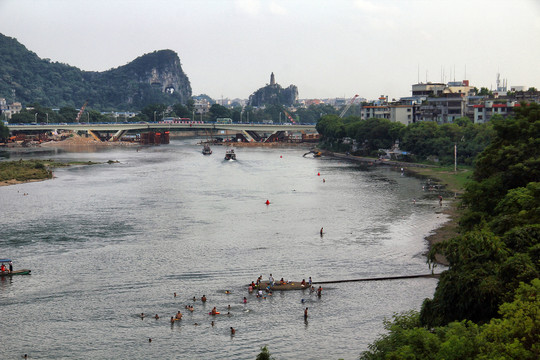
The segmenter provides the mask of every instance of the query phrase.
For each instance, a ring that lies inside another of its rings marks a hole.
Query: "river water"
[[[225,148],[216,146],[212,156],[203,156],[195,140],[172,140],[170,145],[141,148],[112,148],[90,151],[63,151],[56,149],[26,155],[17,154],[10,159],[27,158],[96,161],[103,164],[55,169],[54,180],[0,187],[0,256],[14,259],[16,268],[32,268],[32,275],[0,279],[0,353],[6,358],[18,358],[24,354],[41,359],[168,358],[191,359],[254,359],[265,344],[276,359],[356,359],[383,331],[382,320],[396,312],[419,308],[424,298],[433,296],[437,280],[425,278],[389,281],[324,284],[321,298],[307,291],[277,292],[263,299],[247,293],[247,284],[261,275],[266,281],[271,272],[276,279],[321,281],[429,273],[424,254],[428,247],[424,238],[446,219],[438,213],[436,194],[423,193],[421,181],[388,168],[365,168],[343,160],[303,157],[304,148],[236,148],[238,162],[223,161]],[[179,310],[185,314],[182,320],[171,325],[169,319]],[[214,317],[207,314],[215,305],[222,314]],[[303,316],[305,307],[310,308],[307,322]],[[209,299],[205,305],[199,300],[203,294]],[[183,307],[194,304],[193,313]],[[238,331],[231,337],[230,326]],[[110,159],[120,163],[107,164]]]

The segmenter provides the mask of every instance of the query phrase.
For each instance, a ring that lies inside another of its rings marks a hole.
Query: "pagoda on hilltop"
[[[249,98],[248,105],[250,106],[259,107],[269,105],[279,105],[292,106],[298,101],[298,88],[294,85],[290,85],[285,89],[276,83],[274,74],[272,71],[270,78],[270,83],[254,92]]]

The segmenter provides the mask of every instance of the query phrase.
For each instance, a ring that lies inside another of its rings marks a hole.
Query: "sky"
[[[0,33],[14,38],[40,57],[71,65],[87,71],[103,71],[127,64],[138,57],[156,50],[170,49],[176,52],[190,81],[194,95],[206,94],[213,98],[246,99],[255,91],[269,83],[272,71],[281,86],[297,85],[300,99],[352,97],[356,94],[367,99],[376,99],[382,94],[396,99],[411,95],[411,85],[419,82],[436,82],[469,79],[471,86],[495,88],[497,73],[512,86],[540,87],[540,0],[212,0],[0,0]]]

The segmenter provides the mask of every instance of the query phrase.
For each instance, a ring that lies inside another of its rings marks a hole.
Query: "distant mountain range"
[[[28,50],[15,39],[0,34],[0,96],[6,99],[8,103],[17,101],[25,105],[36,103],[51,108],[67,106],[79,108],[88,100],[88,106],[96,110],[139,110],[148,104],[159,103],[170,105],[177,103],[185,104],[192,94],[190,82],[183,70],[178,56],[173,50],[162,50],[140,56],[128,64],[103,72],[84,71],[72,66],[39,58],[35,53]]]

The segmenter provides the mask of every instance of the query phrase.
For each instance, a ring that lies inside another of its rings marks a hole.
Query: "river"
[[[52,149],[34,153],[13,155],[11,159],[30,158],[94,161],[102,164],[54,169],[54,180],[0,187],[0,256],[14,259],[15,268],[31,268],[32,275],[0,279],[0,352],[6,358],[18,358],[25,354],[37,359],[171,358],[188,359],[254,359],[265,344],[276,359],[356,359],[383,331],[383,320],[396,312],[420,308],[423,299],[432,296],[438,280],[428,278],[324,285],[321,298],[307,291],[277,292],[263,299],[247,293],[247,284],[261,275],[265,281],[271,272],[276,279],[320,281],[428,273],[425,237],[446,219],[438,211],[436,194],[423,192],[420,180],[383,167],[362,167],[355,163],[329,158],[304,158],[305,148],[236,148],[238,162],[224,162],[225,148],[215,146],[213,155],[203,156],[194,138],[156,147],[95,149],[90,151]],[[180,309],[184,319],[171,325],[169,319]],[[214,317],[207,315],[214,305],[221,314]],[[303,316],[305,307],[310,308],[307,322]],[[204,305],[199,299],[203,294],[209,299]],[[184,307],[193,303],[193,313]],[[237,329],[231,337],[230,327]]]

